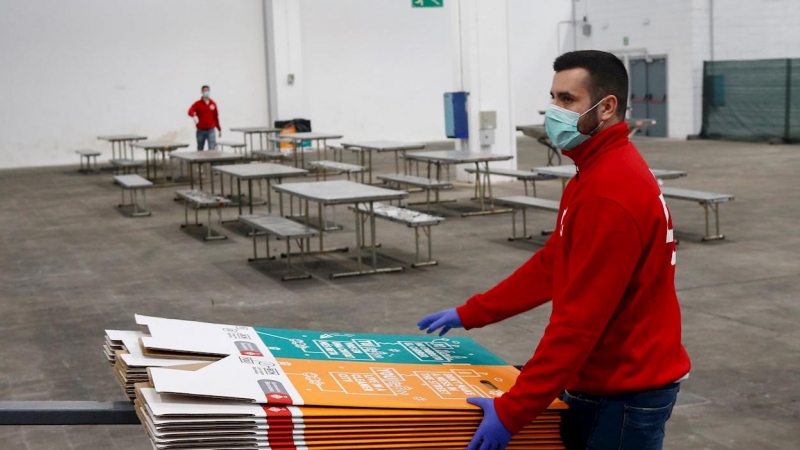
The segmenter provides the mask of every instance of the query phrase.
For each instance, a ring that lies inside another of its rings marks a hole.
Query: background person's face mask
[[[605,99],[602,99],[582,114],[568,110],[551,103],[547,108],[545,114],[545,122],[546,132],[550,140],[557,148],[565,150],[571,150],[589,139],[602,125],[602,120],[595,129],[586,136],[578,131],[578,123],[581,117],[588,113],[598,106]]]
[[[206,91],[202,92],[202,94],[203,98],[207,98],[206,99],[210,97],[210,91]]]

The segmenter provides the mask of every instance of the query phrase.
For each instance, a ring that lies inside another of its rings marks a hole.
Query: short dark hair
[[[565,53],[554,60],[553,69],[557,72],[578,68],[583,68],[589,72],[589,84],[588,88],[594,104],[607,95],[613,95],[617,98],[618,104],[616,114],[620,119],[624,119],[627,107],[628,93],[628,73],[623,63],[613,54],[606,52],[594,50],[584,50]]]
[[[201,92],[204,89],[209,89],[210,91],[210,87],[207,85],[203,85],[201,88]]]

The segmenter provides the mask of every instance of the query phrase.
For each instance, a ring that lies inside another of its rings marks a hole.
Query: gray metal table
[[[110,142],[112,147],[112,156],[111,161],[120,160],[134,161],[134,157],[133,148],[131,148],[131,143],[147,139],[147,136],[132,134],[121,134],[119,135],[107,135],[97,136],[97,139]]]
[[[574,164],[567,164],[567,165],[540,167],[533,168],[532,171],[539,174],[560,177],[562,181],[562,190],[564,189],[568,180],[576,175],[577,169]],[[656,178],[660,180],[681,178],[688,175],[687,171],[662,169],[650,169],[654,176]]]
[[[172,171],[172,166],[167,164],[167,160],[166,155],[181,148],[187,148],[189,144],[173,142],[171,141],[145,140],[132,143],[132,147],[140,148],[145,150],[146,160],[146,177],[153,182],[157,182],[158,152],[161,152],[161,158],[165,184],[167,181],[167,174],[169,171],[169,179],[175,180]],[[153,158],[152,164],[153,170],[153,175],[151,179],[150,172],[151,163],[149,155],[152,150]]]
[[[492,190],[489,167],[489,162],[496,161],[506,161],[514,158],[510,155],[499,155],[486,152],[471,152],[451,150],[441,151],[417,152],[408,154],[405,159],[428,162],[427,175],[431,179],[432,165],[436,165],[436,179],[441,181],[441,165],[448,165],[474,163],[476,170],[476,177],[475,181],[478,188],[481,210],[477,212],[463,213],[462,217],[510,212],[510,209],[494,210]],[[484,194],[488,187],[488,197]],[[490,208],[486,209],[487,200]],[[483,163],[484,168],[480,169]]]
[[[560,152],[550,141],[543,124],[538,125],[521,125],[516,127],[516,130],[521,132],[526,136],[530,137],[537,140],[541,144],[547,148],[548,166],[561,165],[562,161]],[[557,164],[553,163],[557,160]]]
[[[308,172],[308,170],[270,163],[258,163],[256,164],[247,164],[213,167],[211,171],[228,175],[233,178],[237,179],[238,198],[242,199],[242,193],[241,184],[242,180],[246,180],[248,185],[248,199],[249,214],[253,215],[253,191],[252,186],[253,180],[258,180],[265,179],[267,183],[267,202],[268,212],[272,213],[272,205],[270,191],[273,178],[279,182],[285,177],[305,176]],[[242,202],[239,200],[239,215],[242,215]],[[219,183],[224,186],[224,183]]]
[[[399,174],[399,154],[402,153],[404,157],[408,150],[420,150],[425,148],[425,144],[412,142],[384,141],[367,141],[365,142],[356,142],[342,143],[342,148],[359,153],[359,165],[367,167],[369,183],[372,184],[372,175],[373,171],[372,156],[373,151],[378,152],[394,152],[396,172]],[[404,173],[408,175],[408,172],[404,164]],[[364,176],[362,173],[362,184],[364,181]]]
[[[352,204],[356,211],[356,235],[357,271],[331,274],[331,278],[335,278],[404,271],[403,267],[378,268],[377,264],[375,220],[374,207],[375,202],[401,200],[408,197],[408,193],[404,191],[392,190],[344,180],[282,184],[272,188],[281,194],[281,201],[284,193],[306,200],[305,208],[306,225],[309,221],[308,206],[309,201],[316,202],[318,206],[319,254],[334,251],[342,251],[347,249],[325,249],[324,240],[323,207],[329,205]],[[361,225],[358,209],[360,203],[369,204],[369,217],[371,236],[372,268],[364,271],[361,250],[365,231]]]
[[[298,162],[297,154],[299,144],[304,141],[314,141],[316,144],[317,159],[327,159],[327,149],[326,144],[328,139],[340,139],[344,136],[337,134],[324,133],[314,132],[302,132],[298,133],[281,134],[281,139],[288,139],[294,143],[293,147],[294,159],[296,167],[305,165],[304,158],[304,152],[300,151],[300,162]],[[325,158],[322,158],[321,151],[325,152]],[[322,143],[322,148],[320,148],[320,143]]]
[[[245,150],[246,155],[248,150],[247,143],[249,137],[249,151],[255,150],[254,146],[253,137],[254,135],[258,135],[259,142],[260,144],[258,150],[265,150],[264,143],[265,137],[267,138],[272,134],[280,133],[281,129],[267,126],[254,126],[250,127],[238,127],[230,128],[230,131],[235,132],[240,132],[244,134]]]
[[[188,151],[184,152],[171,152],[169,157],[178,159],[187,162],[189,169],[190,188],[194,190],[194,176],[193,165],[196,164],[202,168],[203,164],[219,163],[220,162],[234,162],[242,160],[244,156],[240,154],[229,153],[218,151]],[[203,190],[203,179],[200,175],[199,185],[199,189]],[[212,193],[214,190],[213,173],[210,178]]]
[[[641,119],[629,118],[625,120],[630,129],[629,138],[630,138],[638,132],[644,133],[651,127],[656,124],[656,119],[639,118]]]

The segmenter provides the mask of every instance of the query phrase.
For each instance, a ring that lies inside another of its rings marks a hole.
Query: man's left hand
[[[467,399],[467,402],[483,408],[484,416],[472,440],[466,450],[504,450],[513,436],[506,428],[499,418],[495,410],[494,403],[494,399],[490,399],[477,397]]]
[[[221,139],[222,136],[222,132],[221,129],[219,130],[218,131],[218,135]]]

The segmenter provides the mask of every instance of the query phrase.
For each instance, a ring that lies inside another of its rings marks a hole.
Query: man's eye
[[[568,104],[573,102],[573,99],[568,97],[567,97],[563,99],[564,103]]]

